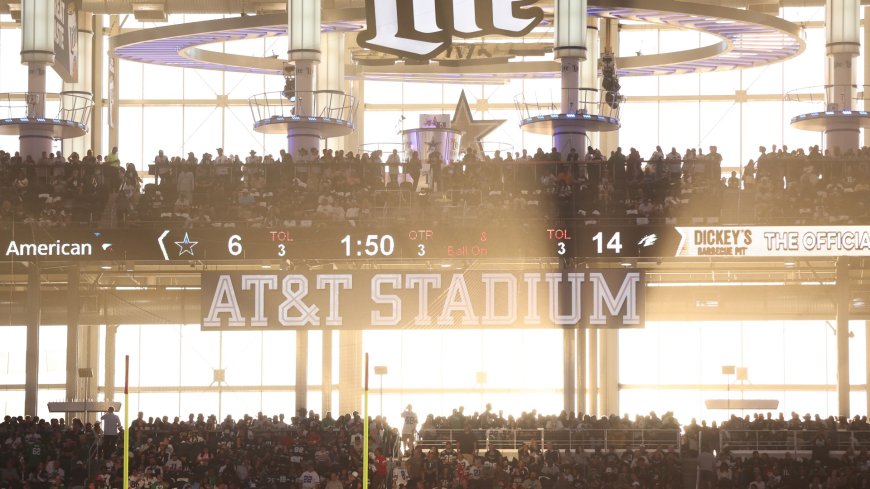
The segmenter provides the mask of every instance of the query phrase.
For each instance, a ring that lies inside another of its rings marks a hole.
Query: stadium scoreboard
[[[429,260],[543,258],[788,257],[870,256],[870,226],[713,226],[701,227],[657,226],[604,226],[584,223],[556,224],[535,221],[513,225],[376,226],[303,226],[280,228],[235,228],[229,227],[90,230],[83,228],[44,228],[33,225],[19,225],[0,228],[0,247],[7,259],[32,260],[53,258],[67,260],[134,260],[149,261],[222,260],[367,259],[425,259]]]

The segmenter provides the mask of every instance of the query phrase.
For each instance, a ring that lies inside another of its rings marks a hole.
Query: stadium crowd
[[[849,153],[820,152],[817,146],[807,149],[759,148],[759,157],[728,177],[722,176],[722,158],[714,145],[706,154],[699,149],[666,152],[658,146],[646,160],[632,147],[626,155],[619,148],[606,158],[599,150],[589,147],[583,160],[575,150],[563,156],[557,150],[485,155],[467,149],[461,161],[446,166],[437,152],[422,158],[415,153],[403,159],[396,150],[386,156],[380,151],[357,154],[326,149],[300,153],[295,159],[282,150],[277,158],[252,151],[243,160],[218,148],[215,156],[209,154],[167,157],[161,150],[149,167],[155,183],[145,183],[133,163],[122,166],[117,147],[109,156],[45,154],[36,161],[0,150],[0,220],[55,226],[84,223],[105,227],[146,226],[150,223],[171,221],[185,227],[230,226],[240,223],[251,227],[291,226],[301,222],[354,224],[360,220],[383,218],[430,223],[443,220],[548,217],[588,219],[671,219],[678,221],[706,220],[752,224],[846,224],[867,221],[870,198],[870,147]]]
[[[401,432],[379,417],[370,420],[370,475],[372,488],[532,489],[683,488],[684,456],[697,456],[701,488],[800,489],[866,488],[870,482],[870,457],[864,450],[832,456],[830,439],[840,430],[868,430],[867,419],[801,418],[794,414],[790,420],[757,414],[753,419],[734,417],[722,424],[756,431],[820,429],[819,436],[810,453],[754,453],[737,456],[727,446],[714,449],[703,440],[699,451],[688,442],[701,430],[717,430],[693,422],[683,427],[683,450],[627,445],[624,449],[541,446],[533,436],[514,451],[502,453],[481,429],[531,428],[552,431],[582,431],[595,428],[664,429],[679,433],[681,424],[670,414],[629,417],[593,417],[564,413],[548,416],[532,412],[508,419],[487,409],[468,417],[460,407],[447,417],[428,416],[420,428],[420,438],[415,441],[416,416],[408,405]],[[146,418],[141,412],[130,426],[130,487],[141,489],[224,489],[264,487],[278,489],[361,489],[363,419],[356,412],[335,418],[302,410],[288,421],[281,415],[219,419],[191,414],[188,419]],[[117,438],[118,417],[108,412],[101,423],[84,423],[76,417],[68,426],[63,419],[44,420],[33,417],[5,417],[0,427],[0,487],[12,489],[111,488],[122,487],[122,445]],[[453,442],[426,443],[427,431],[459,427],[448,436]]]

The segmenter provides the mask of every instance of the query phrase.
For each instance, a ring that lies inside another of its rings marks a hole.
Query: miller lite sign
[[[542,21],[544,13],[542,9],[534,6],[538,0],[366,0],[367,28],[358,36],[358,43],[361,47],[416,60],[427,60],[437,55],[449,47],[454,36],[462,38],[472,38],[494,35],[521,37],[527,34]]]

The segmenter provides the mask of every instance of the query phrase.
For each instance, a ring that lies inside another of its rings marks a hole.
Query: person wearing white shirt
[[[407,462],[403,462],[393,469],[393,488],[396,489],[403,487],[407,488],[409,483],[411,479],[409,472],[406,467]]]
[[[218,156],[213,159],[214,164],[229,164],[231,163],[231,159],[227,156],[224,153],[224,152],[223,148],[217,148],[217,155]]]
[[[156,165],[167,164],[169,163],[169,158],[164,155],[164,151],[162,150],[163,149],[159,150],[158,155],[154,157],[154,162]]]
[[[120,418],[114,413],[114,408],[109,405],[108,411],[100,418],[103,422],[103,443],[104,455],[108,458],[114,453],[121,424]]]
[[[299,481],[301,485],[301,489],[318,489],[320,482],[320,478],[316,471],[309,464],[305,471],[300,475]]]
[[[411,403],[401,415],[404,420],[402,431],[402,440],[403,446],[408,452],[412,452],[414,448],[414,439],[418,422],[417,415],[413,412]]]
[[[245,163],[246,164],[258,164],[262,163],[262,158],[256,155],[256,151],[255,150],[251,150],[248,157],[246,158]]]

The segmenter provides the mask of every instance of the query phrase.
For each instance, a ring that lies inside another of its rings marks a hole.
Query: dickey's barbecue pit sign
[[[517,37],[525,36],[542,21],[544,14],[543,9],[534,6],[538,0],[366,0],[366,29],[359,34],[358,43],[363,48],[416,60],[428,60],[450,47],[453,37],[472,38],[494,35]]]

